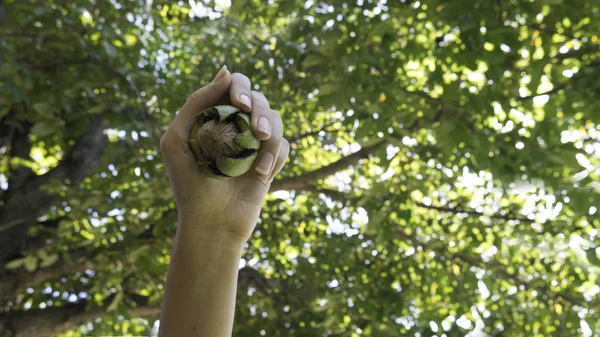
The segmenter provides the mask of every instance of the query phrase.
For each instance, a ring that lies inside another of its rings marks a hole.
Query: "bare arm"
[[[183,219],[176,235],[160,322],[161,336],[231,336],[234,314],[238,268],[243,246],[239,237],[226,232],[214,233],[213,231],[207,232],[186,226]],[[192,226],[198,225],[194,220],[190,220]]]
[[[251,90],[250,80],[242,74],[231,74],[224,67],[211,83],[191,95],[161,139],[161,149],[167,167],[171,189],[177,205],[179,217],[168,274],[161,314],[159,337],[228,337],[232,334],[239,262],[244,245],[254,229],[267,192],[274,177],[282,168],[288,156],[289,144],[283,137],[283,128],[281,118],[262,94]],[[220,180],[201,174],[193,154],[189,149],[188,138],[196,114],[203,110],[221,104],[231,104],[250,114],[252,132],[261,142],[260,151],[252,169],[241,176],[226,180]]]

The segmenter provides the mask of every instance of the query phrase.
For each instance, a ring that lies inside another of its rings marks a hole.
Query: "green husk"
[[[196,122],[191,129],[188,141],[191,150],[195,157],[199,167],[202,173],[218,179],[226,179],[243,175],[251,168],[258,155],[261,143],[252,132],[250,122],[250,116],[238,108],[230,105],[221,105],[206,109],[197,114],[195,118]],[[226,143],[227,149],[236,152],[232,155],[224,155],[220,153],[214,158],[206,158],[201,148],[198,143],[198,134],[206,122],[211,120],[218,124],[225,123],[234,125],[238,133],[233,139],[233,143],[229,143],[224,140],[214,140],[218,143]]]

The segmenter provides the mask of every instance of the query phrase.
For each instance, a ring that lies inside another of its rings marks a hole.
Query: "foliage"
[[[241,262],[235,336],[463,336],[472,331],[498,337],[600,335],[599,239],[600,143],[599,58],[600,0],[527,0],[273,1],[174,1],[0,0],[0,264],[1,336],[62,336],[150,334],[162,295],[176,215],[157,142],[188,94],[209,81],[222,64],[246,75],[283,115],[292,156],[269,196],[260,221]]]

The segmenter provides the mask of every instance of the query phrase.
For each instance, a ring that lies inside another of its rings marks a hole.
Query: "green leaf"
[[[86,230],[81,230],[80,233],[81,236],[88,240],[93,240],[95,239],[95,235],[92,233]]]
[[[135,262],[144,254],[150,249],[150,246],[148,245],[143,245],[133,250],[129,255],[129,257],[130,261]]]
[[[328,83],[319,87],[319,96],[327,96],[332,94],[336,92],[338,88],[338,84],[334,83]]]
[[[8,107],[4,107],[0,108],[0,118],[1,120],[4,116],[8,115],[9,111],[10,111],[10,107],[6,106]]]
[[[88,113],[91,114],[96,114],[101,113],[106,111],[108,107],[108,105],[104,103],[103,103],[101,104],[100,104],[88,109]]]
[[[339,317],[338,319],[337,315],[329,315],[325,320],[323,323],[323,327],[326,329],[330,329],[334,328],[335,324],[336,326],[338,322],[339,324]]]
[[[47,255],[41,259],[40,267],[48,267],[55,263],[58,259],[59,258],[58,254],[49,254],[51,255]]]
[[[596,252],[596,248],[589,248],[585,250],[589,263],[597,267],[600,267],[600,258],[599,258],[597,253]]]
[[[248,0],[240,0],[236,1],[232,1],[229,10],[231,14],[239,14],[243,13],[246,9],[246,5],[247,7]]]
[[[33,105],[33,109],[39,114],[44,117],[50,118],[54,117],[52,113],[52,106],[48,103],[44,102],[42,103],[34,103]]]
[[[32,134],[38,137],[45,137],[54,134],[58,132],[60,128],[60,124],[56,121],[50,120],[46,120],[35,123],[31,130]]]
[[[314,54],[306,57],[302,63],[303,67],[308,68],[316,66],[321,65],[323,61],[323,57],[322,57],[318,54]]]
[[[38,260],[36,257],[32,256],[28,256],[25,258],[24,265],[26,270],[30,272],[32,272],[36,270],[38,265]]]
[[[116,310],[118,306],[121,302],[123,298],[123,292],[121,291],[119,291],[114,298],[111,303],[107,308],[107,312],[111,312]]]
[[[88,209],[89,207],[94,208],[100,205],[106,202],[106,196],[102,195],[95,195],[87,198],[80,204],[82,208]]]
[[[16,269],[22,267],[25,263],[27,259],[27,257],[24,258],[16,259],[8,262],[8,263],[5,264],[5,268],[8,269]]]

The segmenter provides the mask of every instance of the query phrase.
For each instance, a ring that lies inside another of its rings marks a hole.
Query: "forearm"
[[[243,248],[243,240],[230,232],[217,232],[194,224],[184,223],[181,219],[175,239],[167,280],[160,321],[159,337],[230,337],[232,332],[239,263]],[[197,227],[187,227],[193,225]]]

